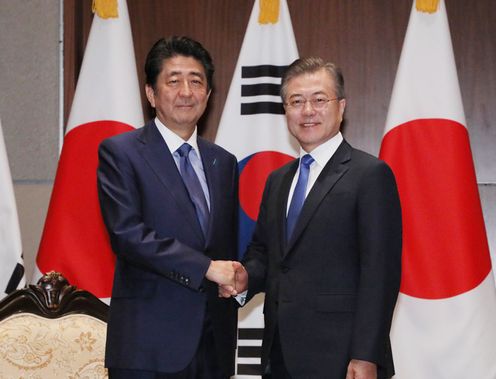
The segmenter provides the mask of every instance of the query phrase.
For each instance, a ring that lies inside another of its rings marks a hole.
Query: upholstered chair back
[[[108,377],[104,364],[104,354],[108,306],[90,293],[70,285],[60,273],[50,272],[42,277],[37,284],[15,291],[0,302],[0,379],[27,378],[37,379],[54,378],[64,378],[73,379],[80,378],[95,379]]]

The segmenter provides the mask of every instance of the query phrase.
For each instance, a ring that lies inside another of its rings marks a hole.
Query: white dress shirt
[[[337,134],[327,141],[318,146],[309,153],[300,147],[299,158],[306,154],[310,154],[314,160],[310,166],[309,175],[305,195],[305,199],[325,166],[332,157],[343,140],[342,132],[338,132]],[[300,165],[298,168],[293,179],[290,189],[287,205],[286,215],[288,211],[300,171]]]
[[[192,146],[189,156],[190,161],[199,180],[206,199],[207,205],[210,211],[210,206],[209,191],[203,166],[199,149],[197,143],[197,129],[196,127],[190,138],[186,141],[169,129],[157,118],[154,119],[155,123],[167,146],[173,157],[179,171],[179,155],[177,151],[185,142]]]

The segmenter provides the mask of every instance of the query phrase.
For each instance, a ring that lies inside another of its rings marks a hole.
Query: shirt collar
[[[334,136],[311,151],[311,155],[319,166],[324,167],[328,162],[336,151],[343,140],[343,137],[340,131]],[[300,154],[299,152],[300,159],[303,155],[308,154],[304,149],[300,147]]]
[[[156,117],[154,121],[159,131],[167,145],[171,153],[174,153],[183,143],[187,143],[191,145],[194,150],[198,153],[199,151],[197,143],[197,128],[196,126],[190,138],[186,141],[179,136],[167,127]]]

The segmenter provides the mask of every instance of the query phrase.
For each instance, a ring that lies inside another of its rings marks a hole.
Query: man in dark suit
[[[391,322],[400,282],[402,233],[400,205],[394,175],[386,164],[372,156],[351,147],[341,136],[340,127],[345,109],[344,80],[338,67],[319,58],[298,59],[291,65],[283,77],[281,91],[289,130],[301,145],[300,158],[272,173],[267,181],[254,234],[243,261],[245,270],[238,270],[236,292],[229,286],[221,286],[219,290],[222,296],[233,295],[248,288],[247,300],[258,292],[265,292],[264,316],[265,327],[262,351],[262,368],[274,378],[370,379],[391,377],[394,372],[389,336]]]
[[[232,300],[218,298],[217,285],[233,283],[236,264],[230,261],[236,257],[237,191],[237,162],[234,156],[221,148],[197,136],[196,123],[205,110],[212,86],[213,65],[209,53],[197,42],[186,37],[173,37],[157,41],[148,54],[145,65],[147,98],[156,112],[156,118],[140,129],[104,140],[99,149],[98,186],[101,209],[116,259],[115,272],[109,318],[105,361],[111,379],[192,378],[216,379],[229,377],[234,371],[234,362],[237,310]]]

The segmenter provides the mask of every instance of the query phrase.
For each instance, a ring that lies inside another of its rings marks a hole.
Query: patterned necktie
[[[204,235],[206,238],[208,227],[209,211],[205,196],[199,180],[190,161],[189,156],[192,146],[186,143],[184,143],[177,151],[179,155],[179,165],[181,176],[189,194],[190,198],[194,205],[198,220]]]
[[[299,175],[294,191],[287,216],[287,234],[286,232],[287,241],[289,241],[292,234],[305,200],[306,189],[308,181],[310,166],[314,161],[314,160],[310,154],[306,154],[301,158],[300,163],[300,170]]]

